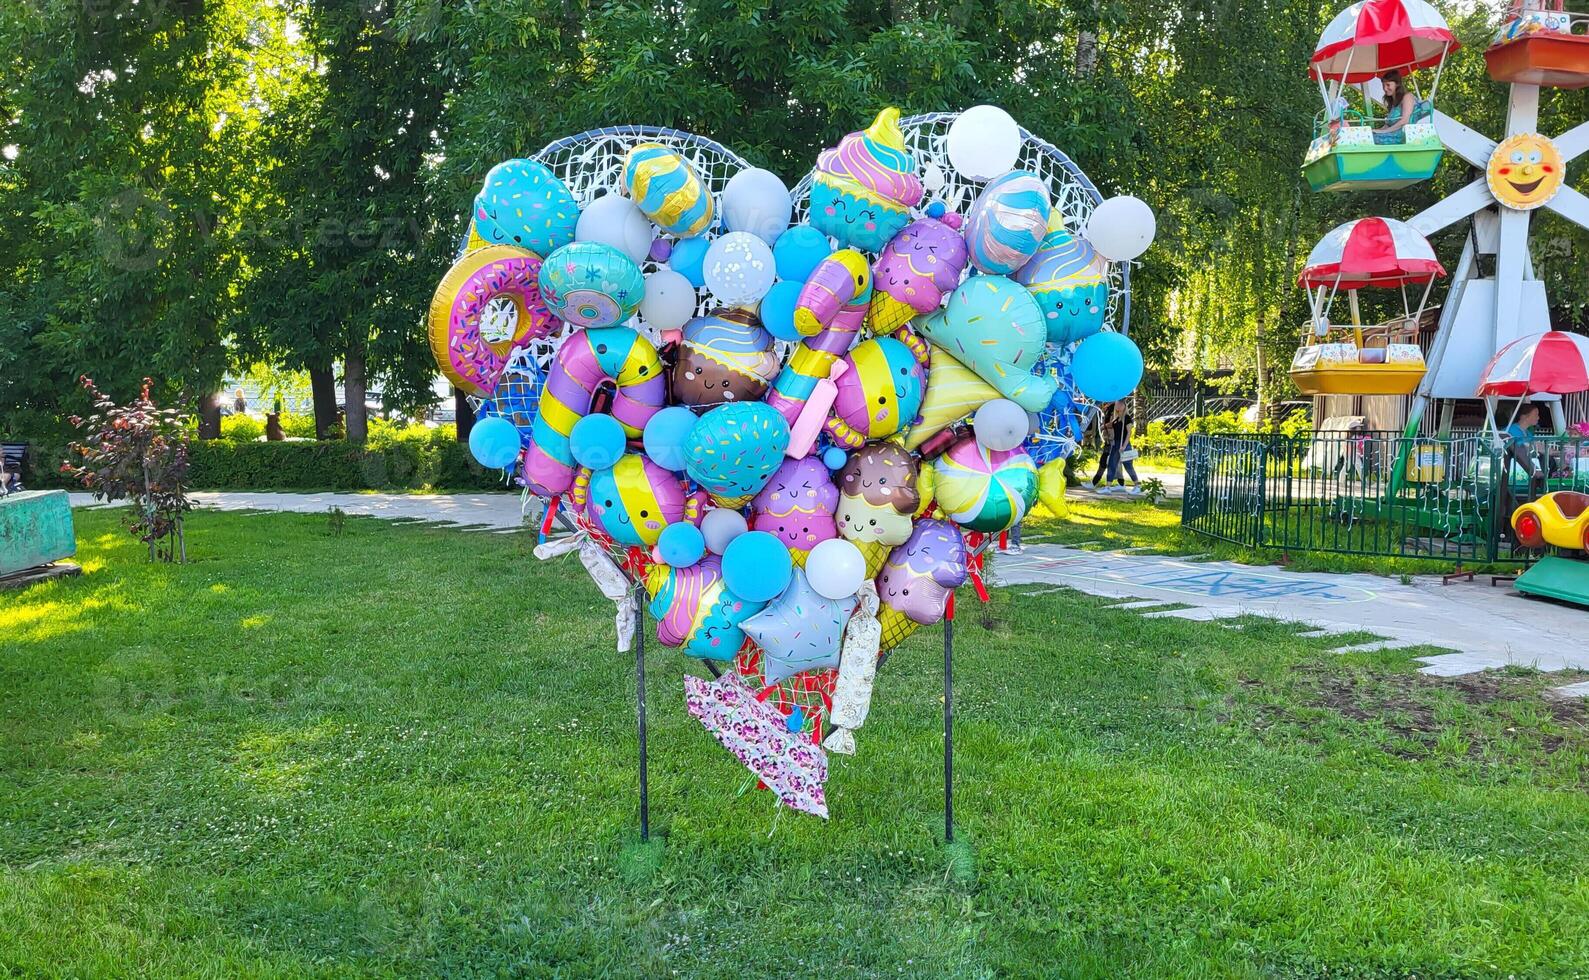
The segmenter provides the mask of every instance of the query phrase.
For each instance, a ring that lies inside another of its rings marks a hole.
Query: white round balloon
[[[961,175],[971,180],[984,181],[1010,171],[1018,161],[1022,140],[1019,125],[1005,110],[996,106],[980,105],[962,112],[951,125],[947,135],[947,150],[950,162]]]
[[[732,540],[747,531],[747,522],[743,515],[736,511],[724,508],[717,508],[707,512],[702,519],[700,527],[708,550],[715,554],[721,555]]]
[[[994,451],[1008,451],[1019,447],[1027,438],[1030,433],[1030,416],[1020,405],[1010,399],[996,398],[988,401],[978,408],[973,417],[973,430],[977,442],[986,449]]]
[[[849,598],[857,593],[866,577],[866,561],[859,549],[851,542],[841,537],[821,542],[811,549],[806,561],[805,570],[808,581],[814,591],[828,599],[839,600]]]
[[[645,292],[640,305],[640,312],[643,319],[658,331],[674,330],[683,326],[695,313],[697,298],[694,287],[685,276],[669,268],[661,268],[647,276],[645,280]]]
[[[605,243],[620,250],[637,264],[645,262],[655,235],[651,223],[633,202],[615,193],[609,193],[591,202],[581,213],[576,226],[575,241],[592,241]]]
[[[722,194],[724,226],[730,231],[751,233],[770,245],[789,227],[793,211],[793,203],[789,190],[776,174],[762,168],[748,168],[738,172],[729,180]]]
[[[703,273],[706,286],[721,303],[735,307],[754,306],[770,289],[776,276],[774,257],[767,243],[749,232],[735,231],[724,235],[711,243],[704,259]]]
[[[1141,255],[1151,244],[1156,234],[1156,220],[1153,210],[1144,202],[1134,196],[1124,195],[1103,200],[1093,211],[1086,224],[1085,237],[1099,254],[1112,261],[1129,261]]]

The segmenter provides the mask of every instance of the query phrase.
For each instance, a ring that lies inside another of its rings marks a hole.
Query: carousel
[[[1289,374],[1301,392],[1308,395],[1356,394],[1405,395],[1413,393],[1426,372],[1423,354],[1417,342],[1418,324],[1436,278],[1445,274],[1428,241],[1400,221],[1373,216],[1339,225],[1312,249],[1298,284],[1308,291],[1312,316],[1304,339],[1293,360]],[[1392,290],[1400,292],[1400,312],[1372,324],[1364,324],[1358,291],[1365,289]],[[1343,327],[1330,319],[1335,299],[1345,290],[1351,322]],[[1422,288],[1415,305],[1410,301],[1409,290]]]
[[[1589,86],[1589,38],[1586,34],[1589,15],[1564,11],[1564,0],[1549,0],[1541,4],[1518,0],[1512,5],[1491,46],[1485,52],[1488,74],[1497,82],[1516,83],[1576,90]]]

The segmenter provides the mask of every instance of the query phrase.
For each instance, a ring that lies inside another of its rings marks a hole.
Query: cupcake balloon
[[[1049,342],[1059,344],[1073,343],[1098,332],[1104,323],[1108,299],[1107,263],[1088,242],[1068,230],[1060,213],[1056,208],[1036,254],[1011,277],[1026,287],[1041,308]]]
[[[755,401],[761,398],[780,369],[780,362],[774,350],[772,337],[759,323],[753,313],[742,309],[728,309],[692,319],[685,324],[670,378],[674,403],[700,411],[732,401]]]
[[[916,159],[907,151],[899,125],[899,109],[891,107],[883,109],[865,131],[851,133],[819,156],[810,195],[810,223],[820,231],[838,240],[840,247],[850,246],[870,252],[878,252],[909,222],[909,210],[924,196]]]

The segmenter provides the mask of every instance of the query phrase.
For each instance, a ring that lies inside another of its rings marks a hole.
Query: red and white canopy
[[[1439,64],[1448,53],[1456,51],[1459,45],[1440,13],[1424,0],[1360,0],[1337,15],[1326,28],[1311,59],[1310,77],[1356,84],[1394,69],[1406,72]]]
[[[1561,331],[1549,331],[1520,338],[1504,346],[1485,368],[1476,394],[1482,396],[1519,397],[1532,394],[1566,394],[1589,390],[1589,337]]]
[[[1370,217],[1347,222],[1328,232],[1311,251],[1298,284],[1309,288],[1321,286],[1351,290],[1370,286],[1392,288],[1408,284],[1424,284],[1445,273],[1427,240],[1405,223],[1390,218]]]

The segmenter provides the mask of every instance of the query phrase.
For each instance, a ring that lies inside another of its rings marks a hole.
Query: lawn
[[[1546,976],[1588,972],[1589,734],[1582,705],[1544,700],[1541,689],[1576,678],[1517,672],[1452,682],[1419,676],[1405,652],[1335,655],[1284,625],[1255,619],[1242,628],[1142,618],[1077,593],[998,594],[984,607],[965,589],[957,628],[957,818],[968,848],[941,844],[941,632],[924,629],[886,666],[857,757],[833,760],[830,823],[777,809],[682,708],[681,675],[702,669],[655,645],[649,648],[654,846],[636,844],[632,659],[611,650],[612,613],[573,558],[536,562],[529,538],[348,519],[340,535],[319,515],[193,515],[187,567],[148,566],[108,512],[78,513],[84,576],[0,596],[0,974],[90,976],[375,974],[958,976]]]

